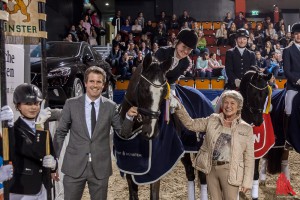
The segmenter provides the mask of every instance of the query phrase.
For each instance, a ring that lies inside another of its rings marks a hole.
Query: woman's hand
[[[132,107],[128,110],[127,115],[130,117],[134,117],[138,115],[137,107],[133,107],[135,106]]]
[[[241,187],[241,192],[245,193],[251,189],[249,188]]]

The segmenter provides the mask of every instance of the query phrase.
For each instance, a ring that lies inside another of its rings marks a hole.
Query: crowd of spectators
[[[236,31],[240,28],[244,28],[248,30],[250,34],[247,47],[256,53],[256,63],[261,69],[267,73],[272,73],[276,76],[283,74],[282,65],[282,49],[289,45],[292,39],[291,33],[287,31],[284,21],[277,6],[274,6],[274,11],[255,27],[245,18],[244,12],[240,12],[234,19],[231,12],[227,12],[221,24],[219,29],[210,30],[211,32],[204,30],[197,22],[197,20],[189,15],[188,11],[184,11],[180,16],[173,14],[170,18],[163,10],[155,21],[147,19],[142,12],[138,12],[135,17],[128,16],[124,17],[119,9],[112,20],[112,25],[120,27],[112,42],[112,49],[105,61],[111,64],[114,73],[118,74],[123,78],[129,78],[144,56],[148,53],[154,53],[161,46],[173,46],[176,41],[176,36],[179,31],[184,28],[194,29],[198,35],[198,40],[197,49],[192,52],[191,56],[198,56],[194,61],[194,67],[190,72],[191,76],[197,76],[210,78],[215,75],[222,78],[226,78],[225,70],[216,69],[211,67],[208,62],[202,62],[211,60],[211,58],[205,58],[209,55],[216,54],[220,68],[224,68],[220,60],[220,54],[217,47],[210,53],[208,46],[219,46],[235,47],[235,37]],[[65,40],[70,41],[86,41],[93,45],[97,45],[101,34],[105,31],[101,25],[96,11],[87,10],[78,26],[72,25],[68,34]],[[214,38],[213,44],[207,45],[207,36]]]

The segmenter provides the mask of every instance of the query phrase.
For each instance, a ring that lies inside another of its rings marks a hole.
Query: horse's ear
[[[171,57],[169,57],[169,58],[162,63],[161,62],[163,72],[165,72],[165,73],[170,69],[173,62],[173,58]]]
[[[149,52],[145,57],[143,61],[143,68],[145,69],[151,65],[152,61],[152,56]]]
[[[270,73],[265,76],[264,77],[265,80],[268,81],[272,78],[273,75]]]

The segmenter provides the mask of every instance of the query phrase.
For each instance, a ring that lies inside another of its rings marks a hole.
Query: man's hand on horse
[[[138,112],[137,107],[133,107],[135,106],[131,107],[127,112],[127,117],[128,115],[129,119],[134,120],[132,119],[138,115]]]
[[[170,95],[170,106],[171,108],[180,109],[182,105],[181,104],[180,100],[178,99],[179,98],[173,95]]]

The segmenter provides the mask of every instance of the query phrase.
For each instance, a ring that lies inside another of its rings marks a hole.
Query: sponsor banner
[[[40,20],[42,20],[46,21],[46,14],[40,13],[38,11],[38,3],[41,2],[45,2],[45,0],[8,0],[6,10],[9,14],[8,20],[4,25],[4,30],[6,35],[13,36],[34,37],[38,37],[47,38],[47,32],[43,31],[40,31]]]

